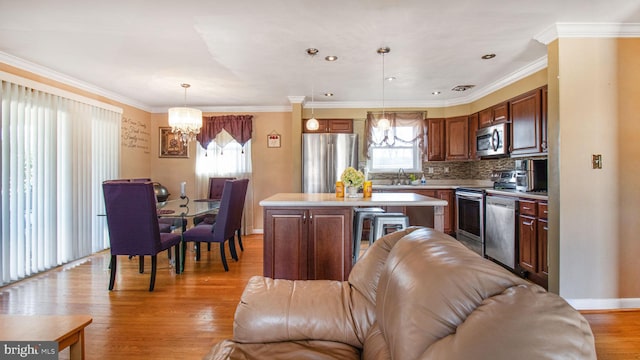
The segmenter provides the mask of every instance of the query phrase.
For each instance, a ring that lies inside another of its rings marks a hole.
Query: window
[[[406,170],[417,171],[421,171],[421,154],[416,142],[406,142],[396,139],[395,144],[391,145],[384,143],[377,145],[374,144],[370,149],[370,153],[369,169],[372,171],[381,171],[383,172],[396,171],[401,168]],[[415,138],[414,127],[396,127],[395,131],[399,138]],[[381,130],[375,129],[374,131],[381,132]],[[381,134],[382,138],[385,135]]]
[[[196,173],[200,176],[206,177],[206,182],[205,186],[208,186],[208,177],[212,176],[223,177],[239,177],[244,174],[251,173],[251,142],[250,140],[243,146],[231,138],[226,131],[223,130],[216,138],[208,144],[206,152],[201,146],[198,146]]]
[[[196,157],[196,186],[197,192],[201,198],[206,197],[208,191],[209,177],[228,177],[249,179],[249,186],[247,191],[243,213],[242,233],[248,234],[253,232],[253,199],[252,182],[251,145],[251,140],[247,140],[243,147],[225,130],[221,130],[214,139],[209,142],[206,151],[198,142]]]
[[[369,113],[367,120],[367,130],[366,134],[368,150],[367,155],[367,168],[372,172],[394,172],[402,169],[408,172],[422,172],[422,165],[425,133],[424,128],[424,113],[389,113],[385,114],[392,124],[389,130],[383,130],[377,127],[378,114]]]

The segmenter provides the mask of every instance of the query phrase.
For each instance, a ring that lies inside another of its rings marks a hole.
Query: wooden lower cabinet
[[[537,271],[537,254],[538,250],[537,241],[537,223],[535,217],[520,215],[519,228],[519,262],[522,269],[535,274]]]
[[[538,240],[538,272],[542,277],[548,278],[548,243],[547,239],[548,229],[548,223],[546,219],[538,219],[538,232],[537,236]]]
[[[333,280],[347,280],[352,266],[352,209],[343,207],[335,208],[324,207],[312,208],[290,208],[275,207],[264,209],[264,261],[263,274],[268,277],[295,280],[314,280],[318,279]]]
[[[537,284],[547,288],[548,284],[548,266],[547,233],[548,229],[547,222],[547,202],[520,199],[519,204],[520,215],[519,216],[519,265],[528,279]]]

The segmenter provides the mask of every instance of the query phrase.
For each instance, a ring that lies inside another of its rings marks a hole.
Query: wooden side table
[[[0,340],[5,341],[57,341],[59,352],[69,346],[70,348],[70,359],[75,360],[84,359],[84,328],[92,322],[92,317],[85,315],[0,315]]]

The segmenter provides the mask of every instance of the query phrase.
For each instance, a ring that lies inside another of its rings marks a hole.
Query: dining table
[[[163,218],[175,218],[181,220],[182,225],[181,226],[183,232],[186,231],[187,223],[186,219],[192,218],[199,215],[210,213],[214,214],[218,212],[220,205],[220,200],[202,199],[198,199],[190,202],[186,199],[175,199],[156,203],[158,217]]]

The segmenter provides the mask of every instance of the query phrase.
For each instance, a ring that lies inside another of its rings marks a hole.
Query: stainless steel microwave
[[[478,129],[476,133],[476,153],[478,157],[501,156],[508,155],[508,140],[507,123],[499,124],[484,128]]]

